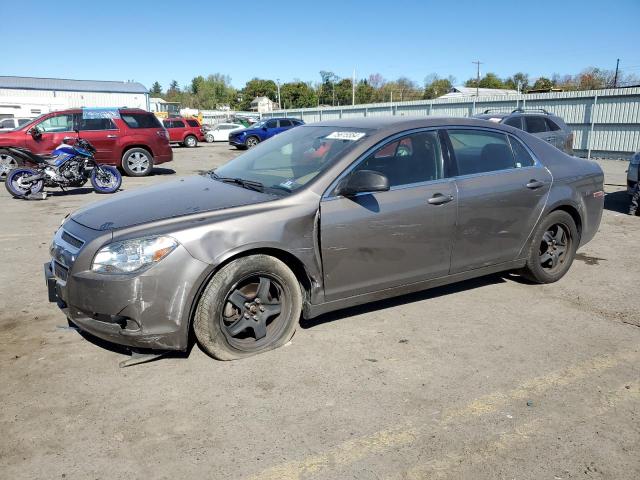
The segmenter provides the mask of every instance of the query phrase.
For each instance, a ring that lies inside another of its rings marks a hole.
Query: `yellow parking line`
[[[397,428],[379,431],[372,434],[344,442],[322,453],[309,456],[300,460],[292,461],[269,468],[250,477],[251,480],[298,480],[303,477],[329,469],[349,465],[369,456],[394,448],[413,443],[420,435],[417,429],[411,425],[405,425]],[[442,424],[458,423],[466,417],[472,417],[490,414],[507,405],[509,402],[541,394],[553,388],[572,384],[582,379],[625,363],[636,363],[640,358],[640,352],[635,351],[594,357],[565,369],[526,381],[522,385],[506,392],[497,392],[481,397],[462,407],[443,412]],[[539,427],[537,421],[520,426],[512,435],[524,438],[530,432]],[[433,469],[437,470],[447,468],[459,459],[446,457],[447,459],[433,460]]]

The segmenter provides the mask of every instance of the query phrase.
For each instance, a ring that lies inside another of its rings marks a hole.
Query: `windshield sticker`
[[[295,185],[295,181],[292,179],[287,180],[287,181],[280,183],[280,186],[287,189],[292,190]]]
[[[345,140],[352,141],[356,141],[360,139],[365,136],[365,132],[342,131],[337,131],[332,133],[325,137],[327,139]]]

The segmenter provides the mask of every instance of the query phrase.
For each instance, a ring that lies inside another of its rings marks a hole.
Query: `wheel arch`
[[[581,238],[583,229],[583,224],[581,215],[579,211],[574,205],[568,204],[560,204],[555,206],[548,211],[547,214],[548,215],[556,211],[563,211],[569,214],[573,219],[576,225],[578,232],[578,234]]]
[[[151,147],[147,145],[139,143],[132,143],[134,144],[130,144],[123,147],[122,150],[120,157],[120,164],[121,164],[124,157],[127,152],[132,149],[136,148],[140,148],[145,150],[149,152],[153,158],[155,157],[154,153]]]
[[[265,247],[255,247],[233,253],[224,258],[221,262],[215,265],[205,276],[198,287],[196,293],[193,297],[189,311],[188,324],[187,332],[190,333],[193,327],[194,316],[199,302],[206,287],[214,276],[225,266],[237,259],[253,255],[261,254],[271,256],[280,260],[291,269],[301,285],[303,296],[303,305],[309,302],[312,285],[312,279],[307,270],[302,260],[290,252],[276,247],[263,246]]]

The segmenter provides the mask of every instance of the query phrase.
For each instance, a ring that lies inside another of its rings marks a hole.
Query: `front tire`
[[[213,143],[215,139],[214,140],[214,136],[210,134],[206,134],[208,135],[205,135],[205,139],[207,143]]]
[[[243,358],[277,348],[283,345],[293,336],[300,317],[302,306],[302,294],[300,285],[295,275],[282,261],[270,256],[259,254],[240,258],[228,264],[215,274],[206,287],[196,309],[194,324],[194,330],[199,343],[208,354],[219,360],[231,360]]]
[[[0,182],[4,182],[6,179],[8,174],[11,170],[24,165],[24,162],[10,154],[10,152],[6,150],[0,150]]]
[[[257,137],[253,136],[252,136],[248,138],[247,137],[245,144],[246,144],[246,148],[250,149],[254,147],[259,143],[259,139]]]
[[[133,177],[140,177],[149,175],[153,169],[153,157],[148,150],[141,148],[132,148],[125,152],[122,159],[122,168],[127,175]]]
[[[92,169],[90,180],[93,188],[96,193],[107,194],[115,193],[121,186],[122,181],[122,177],[117,168],[108,166],[97,166]]]
[[[524,277],[536,283],[552,283],[558,281],[567,273],[574,259],[579,243],[579,234],[574,220],[571,215],[564,211],[556,210],[543,219],[534,233],[530,246],[526,265],[522,272]]]
[[[188,135],[184,140],[183,146],[190,148],[193,148],[197,146],[198,142],[196,137],[192,135]]]

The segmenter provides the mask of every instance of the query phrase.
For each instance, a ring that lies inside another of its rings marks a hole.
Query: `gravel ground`
[[[114,347],[89,341],[67,327],[66,319],[46,298],[41,265],[48,260],[48,245],[63,216],[80,206],[101,199],[87,188],[39,201],[16,201],[0,189],[3,218],[0,243],[3,261],[0,273],[0,479],[58,478],[75,479],[153,478],[264,479],[411,479],[444,478],[495,479],[640,478],[640,307],[638,302],[640,218],[624,215],[629,200],[624,191],[626,162],[601,161],[606,174],[606,208],[598,236],[582,249],[567,277],[554,285],[529,285],[512,275],[496,275],[326,315],[303,324],[288,347],[237,362],[215,362],[195,347],[188,353],[121,370],[117,364],[126,357]],[[151,178],[124,178],[123,188],[128,190],[198,172],[221,164],[239,153],[224,144],[204,145],[194,149],[175,148],[175,161],[161,166]]]

